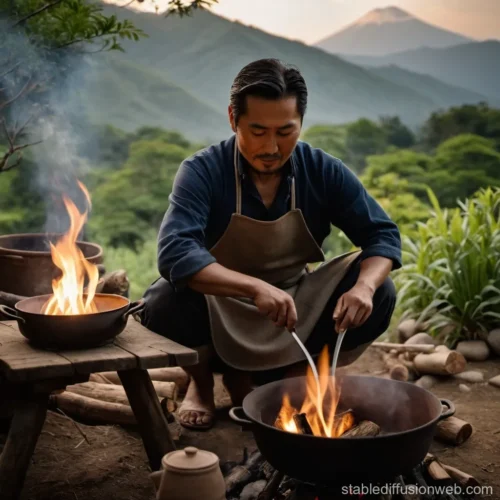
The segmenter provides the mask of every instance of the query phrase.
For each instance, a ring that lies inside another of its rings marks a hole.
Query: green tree
[[[455,205],[458,199],[466,199],[482,187],[500,185],[500,154],[494,149],[494,141],[471,134],[463,134],[444,141],[436,150],[435,163],[435,170],[430,172],[426,179],[428,183],[436,193],[439,201],[442,205],[447,207]]]
[[[315,148],[319,148],[331,155],[337,158],[347,161],[346,135],[347,129],[345,125],[316,125],[309,128],[303,133],[302,140],[310,144]]]
[[[411,130],[407,126],[403,124],[398,116],[387,116],[380,119],[380,126],[385,135],[387,144],[395,146],[398,148],[411,148],[415,143],[415,136]]]
[[[386,135],[380,126],[376,123],[370,120],[363,118],[349,125],[347,129],[346,140],[346,145],[349,155],[349,163],[361,170],[365,165],[365,158],[370,155],[379,154],[384,152],[387,146]]]
[[[422,128],[419,142],[426,150],[433,150],[443,142],[452,137],[463,134],[473,134],[492,139],[496,141],[497,148],[500,144],[500,109],[490,108],[485,102],[477,105],[465,105],[457,107],[453,107],[449,109],[432,113]]]
[[[125,39],[137,41],[146,34],[127,20],[119,21],[115,15],[104,15],[101,2],[81,0],[0,0],[0,125],[0,173],[12,169],[21,162],[23,150],[39,142],[29,143],[26,139],[28,125],[35,126],[42,113],[51,112],[45,97],[57,80],[63,78],[66,72],[71,70],[71,62],[68,54],[96,52],[112,50],[123,50],[120,40]],[[208,7],[218,0],[169,0],[168,14],[188,15],[195,9]]]
[[[112,171],[104,177],[105,181],[99,184],[93,191],[93,215],[90,220],[89,227],[94,237],[105,244],[114,247],[125,246],[135,249],[144,242],[145,236],[152,228],[157,230],[168,206],[168,197],[171,191],[174,177],[180,164],[189,154],[187,150],[175,144],[171,144],[158,140],[151,141],[143,140],[134,142],[130,146],[130,156],[122,168]]]

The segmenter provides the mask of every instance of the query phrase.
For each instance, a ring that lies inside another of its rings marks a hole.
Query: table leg
[[[161,460],[164,455],[169,452],[175,450],[175,446],[169,430],[167,421],[163,413],[150,377],[147,370],[136,369],[132,370],[120,371],[118,373],[137,421],[144,445],[147,454],[153,471],[161,469]]]
[[[4,448],[0,456],[0,491],[2,500],[16,500],[20,498],[27,471],[41,431],[45,420],[49,398],[49,394],[38,394],[26,399],[18,401]]]

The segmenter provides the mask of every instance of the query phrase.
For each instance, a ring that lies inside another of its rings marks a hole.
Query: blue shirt
[[[295,174],[296,198],[296,208],[301,209],[306,223],[319,247],[330,233],[332,225],[342,230],[355,246],[362,249],[361,259],[373,256],[382,256],[393,260],[393,269],[401,268],[401,240],[398,228],[382,208],[368,193],[354,173],[344,165],[342,161],[299,140],[285,168],[285,172],[272,206],[267,210],[247,170],[246,159],[239,153],[239,174],[242,182],[242,214],[254,219],[267,221],[276,220],[290,210],[291,194],[291,175]],[[169,199],[170,203],[160,228],[158,242],[158,266],[160,274],[177,288],[182,288],[191,276],[216,260],[209,252],[223,234],[236,208],[236,190],[233,160],[235,138],[234,134],[231,138],[201,150],[182,162],[176,175]]]

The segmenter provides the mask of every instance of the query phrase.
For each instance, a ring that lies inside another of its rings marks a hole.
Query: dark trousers
[[[167,280],[160,278],[148,288],[144,296],[146,306],[142,314],[142,324],[152,331],[188,347],[194,348],[212,344],[207,304],[203,295],[188,288],[176,292]],[[341,351],[350,351],[363,344],[372,342],[385,332],[389,325],[396,302],[396,290],[391,279],[387,278],[376,291],[373,302],[373,310],[367,321],[360,327],[348,330],[341,345]],[[335,346],[336,334],[334,328],[333,312],[340,296],[353,287],[357,280],[361,268],[358,260],[351,267],[330,298],[305,345],[310,353],[316,357],[327,344],[331,355]],[[281,378],[285,369],[261,371],[261,376],[267,380]],[[215,365],[217,371],[224,371],[224,363],[218,359]]]

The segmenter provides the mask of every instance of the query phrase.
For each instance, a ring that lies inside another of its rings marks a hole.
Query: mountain
[[[222,136],[230,130],[227,117],[185,90],[167,79],[164,73],[108,55],[102,59],[94,58],[85,78],[83,89],[87,115],[92,122],[110,124],[127,131],[133,131],[144,125],[161,126],[166,129],[175,130],[188,134],[189,138],[202,141],[211,139],[215,135]]]
[[[469,42],[469,38],[427,23],[419,19],[405,11],[396,7],[387,7],[373,10],[343,29],[317,42],[315,46],[334,54],[383,55],[423,47],[447,47]]]
[[[446,83],[459,86],[487,96],[493,102],[500,103],[500,59],[498,55],[500,51],[500,41],[493,40],[489,41],[469,43],[453,47],[437,49],[423,48],[416,50],[402,52],[381,57],[344,56],[349,60],[357,64],[368,66],[381,66],[396,65],[409,70],[430,75]]]
[[[487,97],[478,93],[460,87],[447,84],[431,76],[410,71],[399,67],[391,64],[391,66],[373,67],[368,69],[374,74],[390,81],[412,89],[435,103],[437,107],[445,106],[449,107],[465,103],[474,102],[487,101]]]
[[[149,38],[136,42],[122,41],[126,52],[114,52],[91,56],[97,61],[95,71],[86,79],[87,111],[95,122],[110,123],[128,130],[145,123],[160,125],[178,130],[190,138],[212,141],[223,139],[231,133],[226,117],[230,88],[235,76],[245,64],[262,57],[275,57],[298,66],[304,75],[309,91],[308,107],[304,123],[305,127],[315,124],[341,124],[363,117],[376,119],[383,115],[397,115],[410,126],[418,126],[437,108],[447,107],[451,99],[447,94],[458,96],[455,87],[446,92],[446,85],[436,82],[440,90],[432,91],[432,85],[429,81],[425,92],[416,85],[403,81],[390,72],[384,74],[364,68],[317,48],[266,33],[260,30],[230,21],[203,10],[197,11],[190,17],[178,18],[138,12],[106,5],[105,13],[128,19],[148,34]],[[474,93],[462,93],[463,102],[478,102]]]

